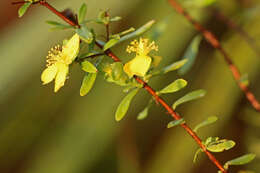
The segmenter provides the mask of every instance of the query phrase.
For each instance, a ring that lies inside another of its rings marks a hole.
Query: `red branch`
[[[162,105],[175,120],[177,120],[181,119],[181,116],[172,109],[161,97],[157,95],[155,90],[154,90],[145,82],[140,78],[136,76],[134,76],[135,79],[138,83],[142,84],[144,89],[154,97],[156,101]],[[203,144],[202,141],[194,131],[193,131],[186,123],[181,125],[187,132],[196,142],[200,147],[206,154],[211,161],[218,167],[218,169],[224,173],[228,173],[227,172],[217,159],[209,152]],[[61,18],[62,19],[73,26],[79,27],[79,25],[75,23],[59,12],[53,7],[44,0],[40,1],[38,3],[46,7]],[[105,54],[110,57],[116,62],[122,61],[110,50],[106,50]],[[96,41],[96,45],[101,48],[103,48],[103,46],[97,42]]]
[[[170,4],[178,13],[182,15],[193,25],[196,30],[200,32],[209,43],[223,55],[224,59],[228,65],[233,75],[233,76],[241,90],[243,91],[246,96],[248,100],[255,109],[256,111],[260,112],[260,104],[258,100],[256,99],[254,95],[247,86],[240,81],[241,77],[241,75],[239,69],[235,66],[227,52],[224,49],[221,45],[220,42],[213,33],[206,29],[198,22],[193,19],[184,9],[179,3],[174,0],[168,0]]]

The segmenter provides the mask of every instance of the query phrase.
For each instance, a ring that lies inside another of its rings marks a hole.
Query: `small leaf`
[[[29,0],[27,3],[27,1],[19,8],[18,12],[18,16],[21,18],[25,13],[28,9],[32,3],[33,2],[29,2]]]
[[[178,79],[176,80],[169,85],[164,88],[158,92],[161,94],[171,93],[176,92],[180,90],[186,86],[187,85],[187,81],[186,81],[183,79]]]
[[[255,154],[246,154],[242,156],[234,159],[227,162],[226,163],[225,165],[243,165],[248,163],[252,161],[256,156]]]
[[[183,66],[187,63],[188,59],[184,59],[179,61],[173,63],[173,64],[170,65],[165,67],[164,69],[163,67],[163,73],[165,74],[171,71],[177,70]]]
[[[111,39],[104,45],[103,50],[105,51],[111,48],[118,43],[119,39],[115,38],[114,38],[112,39]]]
[[[132,91],[127,95],[126,96],[121,102],[118,107],[116,111],[115,117],[116,121],[120,121],[125,115],[128,110],[128,109],[133,98],[137,93],[139,91],[138,87],[137,89],[135,89]]]
[[[87,62],[86,60],[81,63],[82,68],[85,72],[92,73],[97,73],[97,69],[96,68],[93,64],[88,61]]]
[[[116,22],[121,20],[123,18],[119,16],[114,16],[116,17],[112,17],[110,20],[110,22]]]
[[[150,21],[135,31],[120,38],[119,42],[117,43],[120,43],[126,40],[134,38],[140,35],[141,35],[147,31],[152,27],[155,22],[155,20],[152,20]]]
[[[78,21],[80,25],[85,19],[86,14],[87,10],[87,5],[84,3],[83,3],[80,8],[78,14]]]
[[[206,92],[205,90],[198,90],[191,92],[182,97],[176,101],[175,101],[173,105],[172,104],[173,109],[176,109],[177,105],[178,107],[179,105],[184,103],[187,102],[197,99],[201,98],[201,97],[205,96]]]
[[[185,121],[182,117],[181,119],[172,121],[168,123],[167,128],[171,128],[176,126],[179,125],[186,123],[185,122]]]
[[[234,147],[235,146],[235,142],[231,140],[223,139],[221,140],[219,140],[211,142],[210,143],[206,145],[207,150],[211,151],[212,152],[223,152],[224,150],[228,150]]]
[[[92,43],[93,39],[93,35],[92,32],[89,31],[87,27],[81,26],[81,28],[76,29],[76,33],[80,36],[80,38],[88,44]]]
[[[245,74],[241,76],[239,80],[239,82],[246,86],[249,86],[250,81],[249,83],[249,81],[248,74]]]
[[[109,24],[110,18],[109,20],[109,16],[106,16],[106,12],[108,11],[103,10],[99,12],[97,22],[101,24],[105,24],[105,25]]]
[[[204,151],[200,148],[196,151],[196,152],[193,159],[193,163],[195,163],[197,159],[199,154]]]
[[[143,111],[138,114],[137,119],[137,120],[141,120],[145,119],[148,115],[149,107],[145,107]]]
[[[198,53],[199,46],[202,39],[201,35],[197,35],[192,41],[186,51],[183,57],[183,59],[188,59],[188,62],[178,70],[178,72],[180,75],[184,75],[185,74],[190,70],[194,63],[197,55]]]
[[[80,90],[80,96],[84,96],[89,93],[89,92],[93,86],[96,79],[97,73],[87,73],[84,77]]]
[[[214,116],[211,116],[209,117],[205,120],[199,124],[194,128],[194,132],[198,133],[197,132],[199,128],[200,129],[202,127],[212,124],[218,120],[218,117]]]
[[[58,22],[54,21],[46,21],[47,24],[54,26],[55,27],[50,29],[54,30],[59,29],[64,29],[73,28],[73,27],[68,25],[62,24]]]

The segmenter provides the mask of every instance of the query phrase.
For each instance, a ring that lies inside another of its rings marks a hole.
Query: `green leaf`
[[[120,37],[135,31],[135,28],[132,27],[128,29],[119,33],[112,35],[112,38],[116,38],[120,39]]]
[[[151,40],[157,41],[165,32],[165,30],[166,30],[170,20],[170,17],[168,16],[158,22],[157,23],[147,34],[147,37]]]
[[[186,86],[187,85],[187,81],[186,81],[183,79],[178,79],[176,80],[164,88],[157,93],[163,94],[176,92],[180,90]]]
[[[118,43],[119,39],[115,38],[114,38],[112,39],[111,39],[104,45],[103,50],[105,51],[111,48]]]
[[[110,18],[110,22],[116,22],[121,20],[123,18],[119,16],[115,16],[115,17]]]
[[[128,110],[128,109],[133,98],[137,93],[139,91],[138,87],[137,89],[135,89],[128,94],[126,96],[121,102],[118,107],[116,111],[115,117],[116,121],[120,121],[125,115]]]
[[[217,138],[213,138],[215,139],[216,139],[216,140],[208,142],[205,143],[207,143],[206,146],[207,150],[208,150],[212,152],[222,152],[226,150],[228,150],[234,147],[236,143],[234,141],[225,139],[220,140]]]
[[[184,103],[187,102],[197,99],[198,99],[205,96],[206,92],[205,90],[195,90],[197,91],[193,91],[187,94],[176,101],[175,101],[173,105],[172,104],[173,109],[176,109],[177,105],[178,107],[179,105]]]
[[[80,38],[88,44],[92,43],[93,39],[93,35],[91,31],[89,31],[89,29],[87,27],[83,26],[81,26],[81,28],[76,29],[76,33],[80,36]]]
[[[86,60],[81,63],[82,68],[85,72],[92,73],[97,73],[97,69],[96,68],[93,64]]]
[[[184,59],[179,61],[173,63],[173,64],[170,65],[165,67],[164,69],[163,67],[163,73],[165,74],[171,71],[177,70],[183,66],[188,62],[188,59]]]
[[[248,163],[252,161],[256,156],[255,154],[246,154],[242,156],[234,159],[227,162],[226,161],[225,167],[228,167],[230,165],[243,165]]]
[[[78,14],[78,21],[80,25],[85,19],[86,14],[87,10],[87,5],[84,3],[83,3],[80,8]]]
[[[59,23],[60,22],[52,21],[46,21],[47,24],[54,26],[55,27],[50,29],[52,30],[61,29],[65,29],[74,28],[72,26]]]
[[[99,12],[97,22],[101,24],[105,24],[105,25],[109,24],[110,19],[109,16],[106,16],[106,12],[107,11],[103,10]]]
[[[249,86],[249,82],[250,84],[248,74],[245,74],[241,76],[239,80],[239,82],[246,86]]]
[[[211,116],[209,117],[205,120],[199,124],[194,128],[194,132],[198,133],[197,132],[199,128],[200,129],[202,127],[212,124],[218,120],[218,117],[214,116]]]
[[[168,123],[167,128],[171,128],[176,126],[179,125],[186,123],[185,122],[185,121],[182,117],[181,119],[172,121]]]
[[[197,159],[199,154],[204,151],[200,148],[196,151],[196,152],[193,159],[193,163],[195,163]]]
[[[135,31],[120,38],[121,39],[117,42],[120,43],[126,40],[134,38],[141,35],[147,31],[152,27],[155,22],[155,20],[152,20],[150,21]]]
[[[137,119],[138,120],[145,120],[143,119],[147,118],[149,110],[152,105],[153,101],[153,99],[150,99],[147,106],[145,107],[143,111],[138,114]]]
[[[80,96],[84,96],[89,93],[89,92],[93,86],[96,79],[97,73],[87,73],[84,77],[80,90]]]
[[[148,115],[149,107],[145,107],[143,111],[138,114],[137,119],[137,120],[141,120],[145,119]]]
[[[19,8],[18,12],[18,16],[21,18],[25,13],[28,9],[32,3],[33,2],[28,2],[30,1],[26,2]]]
[[[178,71],[179,74],[182,75],[186,74],[192,67],[196,59],[196,57],[198,53],[199,46],[202,39],[202,36],[201,35],[197,35],[192,41],[188,47],[182,59],[186,59],[187,57],[188,61],[188,62],[183,65]]]

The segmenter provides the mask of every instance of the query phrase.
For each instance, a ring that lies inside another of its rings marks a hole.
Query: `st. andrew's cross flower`
[[[69,65],[74,61],[78,54],[80,45],[80,39],[78,34],[75,34],[72,38],[65,43],[64,43],[62,47],[58,46],[56,46],[50,50],[48,55],[47,58],[47,68],[42,72],[41,79],[44,85],[49,83],[55,79],[55,85],[54,92],[57,92],[64,84],[66,80],[69,70]]]
[[[124,65],[124,71],[129,75],[127,76],[131,77],[134,75],[144,77],[148,70],[149,70],[152,60],[152,59],[149,55],[148,57],[149,52],[153,50],[158,51],[158,46],[156,46],[154,41],[150,43],[149,44],[149,40],[147,39],[140,38],[139,42],[136,40],[132,41],[129,46],[128,46],[126,51],[129,53],[134,52],[136,52],[136,57]]]

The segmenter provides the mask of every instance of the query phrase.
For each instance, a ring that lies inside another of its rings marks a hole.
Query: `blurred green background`
[[[201,154],[196,164],[191,163],[197,146],[181,127],[166,130],[166,125],[171,119],[160,106],[155,106],[150,110],[148,119],[137,122],[136,117],[146,104],[150,96],[144,91],[135,98],[125,119],[118,123],[114,119],[114,114],[117,106],[124,95],[120,87],[107,83],[99,76],[94,88],[88,96],[79,97],[79,90],[84,73],[76,66],[73,67],[65,86],[57,93],[53,93],[53,83],[43,87],[39,78],[45,66],[45,57],[50,48],[73,34],[69,31],[59,32],[50,32],[45,20],[60,20],[45,8],[38,6],[30,9],[23,19],[17,19],[17,12],[18,6],[12,6],[9,0],[0,0],[0,49],[1,55],[0,72],[0,173],[144,173],[202,173],[217,172],[216,167],[207,159],[205,155]],[[209,116],[215,115],[219,117],[219,122],[200,131],[200,136],[204,139],[208,136],[218,136],[236,141],[237,145],[234,149],[215,155],[222,163],[233,158],[248,152],[257,153],[256,159],[245,167],[231,167],[230,172],[246,169],[260,172],[260,114],[255,112],[248,103],[236,84],[221,55],[203,40],[200,48],[200,52],[193,68],[184,78],[189,81],[189,86],[177,94],[164,97],[170,104],[185,93],[198,88],[207,89],[207,96],[200,100],[180,106],[179,112],[192,127]],[[180,59],[196,32],[190,24],[170,7],[166,0],[133,0],[129,1],[115,0],[90,0],[86,1],[78,0],[50,0],[49,2],[60,10],[70,7],[76,11],[84,1],[88,6],[87,18],[94,18],[101,9],[109,9],[112,15],[122,16],[124,19],[112,26],[112,32],[121,31],[131,27],[137,28],[153,18],[158,22],[169,19],[158,41],[159,49],[158,54],[163,57],[162,65],[166,65]],[[195,18],[213,31],[220,39],[225,48],[242,72],[249,74],[250,86],[256,97],[260,100],[260,58],[236,32],[228,28],[214,17],[209,8],[189,8],[188,10]],[[235,21],[245,30],[260,44],[260,0],[218,0],[215,7]],[[179,77],[174,71],[162,77],[158,77],[151,81],[151,85],[157,90]],[[127,42],[122,45],[113,49],[121,59],[125,62],[130,58],[125,52]],[[93,25],[101,32],[106,31],[101,26]]]

